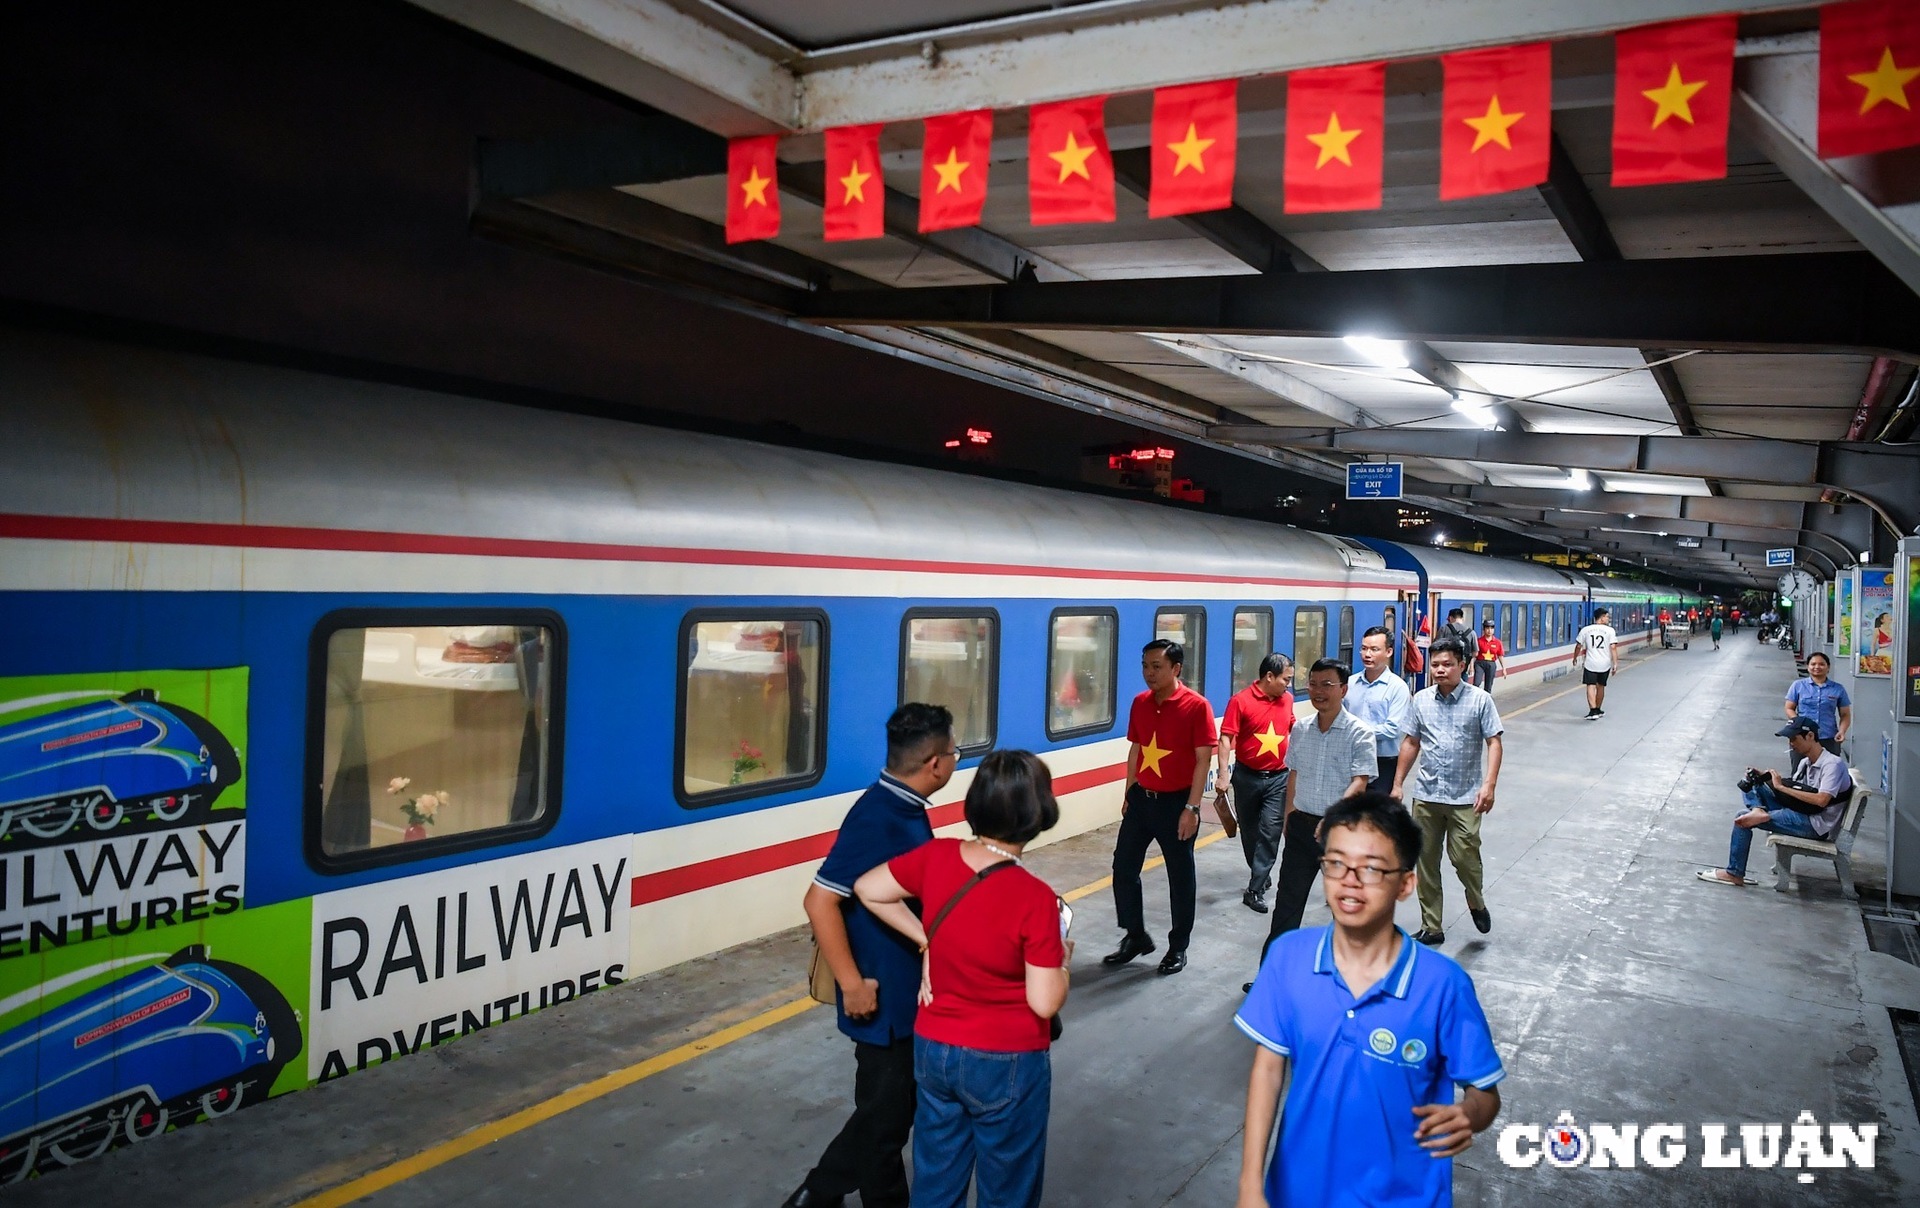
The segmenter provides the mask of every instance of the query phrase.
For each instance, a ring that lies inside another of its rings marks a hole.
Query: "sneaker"
[[[1604,716],[1606,711],[1602,708],[1598,708],[1594,710],[1595,716]]]
[[[1601,710],[1590,708],[1585,716],[1584,720],[1596,720],[1601,714]]]
[[[1477,930],[1483,934],[1490,932],[1491,924],[1491,917],[1490,912],[1484,905],[1479,908],[1469,908],[1469,914]]]
[[[1445,936],[1443,931],[1435,929],[1423,929],[1412,936],[1416,941],[1428,946],[1437,947],[1445,942]]]

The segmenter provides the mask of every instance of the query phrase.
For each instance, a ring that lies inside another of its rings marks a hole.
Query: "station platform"
[[[1693,873],[1723,863],[1742,768],[1781,764],[1780,696],[1793,671],[1790,656],[1742,635],[1632,657],[1608,694],[1606,717],[1588,723],[1578,685],[1568,678],[1501,700],[1508,727],[1500,803],[1483,825],[1491,935],[1475,932],[1449,867],[1446,951],[1473,974],[1507,1070],[1500,1120],[1455,1165],[1459,1204],[1910,1204],[1920,1200],[1920,1126],[1889,1010],[1920,1010],[1920,971],[1870,949],[1861,911],[1823,866],[1806,865],[1795,894],[1773,893],[1765,837],[1755,844],[1751,888],[1702,885]],[[653,1208],[777,1205],[797,1184],[849,1110],[853,1062],[829,1012],[804,998],[807,937],[799,929],[656,973],[502,1027],[8,1190],[9,1204],[328,1205],[643,1205]],[[1222,1205],[1233,1201],[1250,1044],[1230,1023],[1268,925],[1239,902],[1247,872],[1238,846],[1209,826],[1201,839],[1199,920],[1186,973],[1165,979],[1147,959],[1114,971],[1098,964],[1117,936],[1106,882],[1113,827],[1035,851],[1029,867],[1076,901],[1078,953],[1055,1069],[1045,1202],[1050,1205]],[[1504,1123],[1553,1124],[1565,1111],[1578,1123],[1684,1124],[1690,1155],[1672,1169],[1508,1168],[1494,1142]],[[1701,1124],[1791,1123],[1805,1110],[1821,1123],[1878,1124],[1876,1168],[1811,1171],[1702,1167]],[[1862,895],[1871,902],[1884,880],[1883,822],[1876,806],[1855,850]],[[1165,879],[1147,874],[1148,919],[1165,931]],[[1308,927],[1328,919],[1316,886]],[[1419,926],[1411,899],[1399,912],[1403,927]]]

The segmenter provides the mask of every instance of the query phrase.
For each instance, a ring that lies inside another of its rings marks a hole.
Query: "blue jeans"
[[[1745,876],[1754,830],[1763,830],[1805,838],[1817,838],[1809,815],[1780,805],[1779,800],[1770,785],[1762,783],[1742,795],[1746,809],[1761,808],[1769,813],[1769,821],[1752,828],[1733,827],[1727,871],[1735,877]]]
[[[977,1208],[1034,1208],[1041,1203],[1051,1084],[1049,1052],[995,1052],[959,1047],[916,1036],[913,1044],[918,1095],[912,1142],[913,1165],[912,1202],[915,1208],[963,1208],[970,1181],[977,1183]]]

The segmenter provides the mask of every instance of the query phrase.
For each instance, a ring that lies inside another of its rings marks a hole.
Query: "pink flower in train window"
[[[733,750],[732,767],[729,785],[737,785],[742,784],[748,774],[768,767],[763,752],[742,739]]]

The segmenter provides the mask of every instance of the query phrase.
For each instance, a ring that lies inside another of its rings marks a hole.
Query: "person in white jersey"
[[[1618,635],[1610,624],[1610,610],[1603,607],[1595,609],[1593,622],[1582,628],[1576,636],[1573,664],[1581,668],[1589,706],[1585,719],[1594,720],[1604,715],[1603,702],[1609,678],[1618,666]]]

